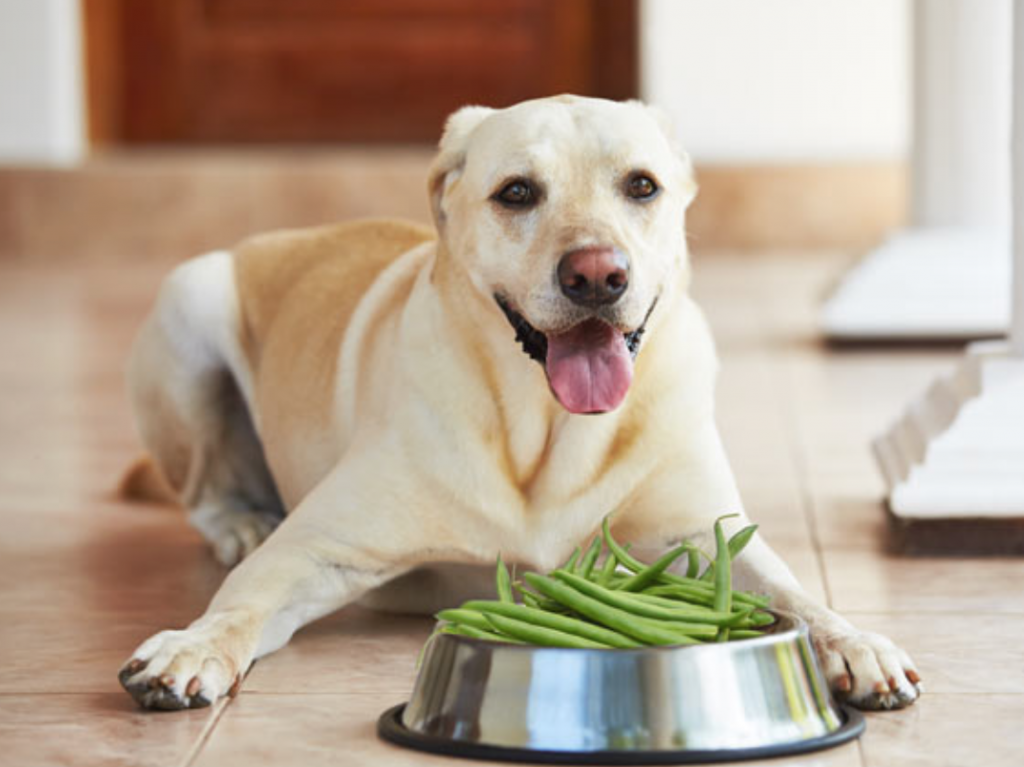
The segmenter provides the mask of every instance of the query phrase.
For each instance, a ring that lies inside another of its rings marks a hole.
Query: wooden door
[[[403,142],[436,141],[446,115],[463,104],[507,105],[527,98],[566,92],[622,99],[637,95],[636,0],[85,0],[94,129],[98,139],[116,142]]]

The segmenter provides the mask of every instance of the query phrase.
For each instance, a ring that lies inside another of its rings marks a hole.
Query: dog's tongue
[[[580,324],[561,334],[549,334],[546,362],[546,372],[551,389],[561,404],[572,413],[601,413],[615,409],[624,399],[632,380],[633,364],[622,333],[600,320],[592,319]]]

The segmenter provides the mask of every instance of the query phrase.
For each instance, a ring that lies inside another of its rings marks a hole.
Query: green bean
[[[443,610],[436,614],[436,618],[451,624],[464,625],[481,630],[491,631],[491,626],[483,616],[478,612],[461,607],[459,608],[452,608]]]
[[[618,561],[614,553],[609,552],[597,580],[600,585],[605,586],[609,584],[615,571]]]
[[[688,583],[684,584],[671,583],[655,586],[647,589],[644,593],[650,595],[665,597],[674,597],[709,605],[713,604],[714,591],[710,584],[702,584],[701,588]],[[770,599],[743,591],[733,591],[733,597],[734,601],[762,609],[767,608],[770,604]]]
[[[634,648],[642,645],[636,640],[607,628],[564,615],[554,614],[521,605],[513,605],[492,601],[472,600],[463,604],[461,609],[476,611],[486,615],[495,614],[552,629],[580,636],[609,646],[623,648]]]
[[[511,579],[507,568],[502,560],[500,552],[497,559],[496,576],[496,590],[499,600],[506,603],[514,603],[514,598],[511,586]]]
[[[482,630],[470,626],[459,624],[451,624],[443,626],[440,630],[440,633],[451,634],[490,641],[504,642],[514,644],[526,644],[526,642],[515,638],[502,635],[497,633],[492,630]]]
[[[536,595],[529,591],[516,585],[515,588],[519,592],[524,604],[535,609],[543,609],[541,601]]]
[[[585,578],[590,578],[595,563],[603,548],[603,541],[601,536],[595,536],[581,562],[579,569],[579,573]]]
[[[648,602],[638,598],[642,595],[616,590],[605,589],[599,585],[586,580],[565,571],[554,571],[552,575],[584,594],[611,606],[645,618],[678,622],[685,626],[691,626],[696,624],[737,626],[749,617],[750,611],[738,613],[718,613],[699,608],[687,609],[681,606],[668,607]],[[677,631],[677,626],[669,624],[666,627]]]
[[[600,534],[594,536],[584,550],[577,546],[565,565],[547,576],[525,572],[524,583],[514,581],[500,554],[497,558],[495,581],[497,601],[470,600],[458,608],[440,611],[435,631],[487,640],[570,648],[633,648],[649,645],[692,645],[706,641],[749,638],[763,635],[762,627],[770,627],[776,616],[765,610],[770,602],[766,597],[732,589],[731,562],[753,537],[757,527],[749,525],[727,540],[721,518],[715,522],[716,553],[713,557],[685,540],[648,565],[630,555],[630,544],[621,544],[611,535],[609,517],[603,520]],[[686,576],[667,571],[685,554],[687,558]],[[704,573],[697,577],[702,557],[710,563]],[[606,558],[598,571],[597,563],[607,547]],[[515,591],[521,593],[522,605],[516,602]]]
[[[714,527],[716,542],[716,555],[714,581],[714,607],[717,612],[730,612],[732,604],[731,565],[729,548],[721,522],[724,517],[716,520]],[[729,637],[729,627],[719,627],[717,642],[727,641]]]
[[[618,561],[635,574],[643,572],[646,568],[643,563],[629,555],[627,547],[618,543],[610,533],[609,517],[606,517],[602,525],[602,533],[606,544]],[[656,580],[668,583],[678,583],[682,585],[690,581],[696,584],[701,582],[694,577],[699,566],[699,549],[688,543],[684,545],[689,553],[689,560],[686,578],[662,571],[658,571],[655,576]]]
[[[758,529],[758,525],[752,524],[742,529],[730,538],[728,545],[731,560],[735,560],[752,538]],[[712,582],[714,577],[714,563],[712,562],[700,577],[700,580],[707,582]]]
[[[751,614],[749,619],[752,625],[756,627],[772,625],[776,619],[774,615],[768,612],[760,610],[756,610]]]
[[[750,605],[760,609],[767,608],[770,604],[770,598],[745,591],[734,590],[732,593],[732,598],[734,602]]]
[[[730,640],[736,640],[747,639],[760,637],[765,635],[765,631],[754,629],[730,629]]]
[[[692,589],[688,587],[676,585],[667,585],[650,588],[639,596],[653,597],[675,601],[684,601],[688,603],[712,607],[714,602],[713,594],[705,591]]]
[[[617,542],[610,533],[609,522],[609,517],[606,517],[602,525],[602,533],[609,548],[618,558],[620,563],[635,573],[643,569],[645,565],[628,554],[625,547]],[[662,585],[686,586],[714,594],[713,584],[697,578],[680,576],[673,573],[661,573],[657,581]],[[735,600],[760,607],[766,607],[771,603],[768,599],[741,591],[733,593]],[[749,538],[742,543],[744,547]]]
[[[606,516],[602,524],[602,534],[606,544],[611,552],[616,556],[618,562],[633,572],[638,572],[644,568],[644,564],[631,556],[628,552],[627,548],[619,544],[610,533],[610,517]],[[564,570],[569,568],[563,567]]]
[[[688,550],[688,563],[686,577],[693,578],[697,576],[700,566],[700,552],[698,548],[694,546],[690,546]]]
[[[697,612],[714,612],[710,605],[678,598],[672,598],[664,596],[653,595],[648,592],[630,594],[632,599],[659,606],[669,609],[679,609]]]
[[[753,629],[762,630],[767,628],[773,624],[769,623],[766,623],[752,619],[751,614],[748,613],[740,620],[728,627],[732,629]]]
[[[635,573],[642,571],[646,567],[643,563],[628,555],[624,547],[617,542],[610,533],[608,517],[603,522],[602,530],[606,544],[619,559],[620,563]],[[687,586],[695,589],[706,590],[709,594],[713,593],[713,584],[704,579],[690,576],[682,576],[672,573],[662,572],[656,580],[663,585],[670,585]],[[734,592],[737,600],[764,607],[770,604],[768,600],[743,592]],[[755,529],[747,533],[746,528],[740,533],[745,533],[744,537],[736,541],[737,553],[745,546],[756,530],[756,526],[749,526]]]
[[[514,590],[520,594],[524,603],[531,607],[551,612],[557,612],[562,613],[568,611],[563,605],[526,589],[519,581],[512,584]]]
[[[589,639],[562,631],[556,630],[495,614],[487,613],[485,617],[497,631],[512,637],[535,645],[557,647],[572,647],[586,649],[610,649],[611,645]]]
[[[618,570],[611,575],[607,584],[603,584],[610,588],[617,589],[626,581],[634,575],[633,573],[624,573]]]
[[[642,590],[655,580],[673,563],[690,549],[689,544],[683,544],[668,552],[651,565],[643,569],[621,584],[618,589],[629,592],[637,592]]]
[[[533,573],[527,573],[523,576],[531,586],[546,596],[560,602],[580,614],[592,620],[645,643],[659,645],[692,644],[699,641],[682,633],[669,630],[653,622],[645,621],[632,614],[607,605],[574,589],[565,583]]]
[[[581,550],[579,546],[577,546],[567,561],[562,566],[563,569],[574,571],[578,560],[581,554]]]

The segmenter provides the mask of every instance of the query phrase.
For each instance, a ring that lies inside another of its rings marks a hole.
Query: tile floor
[[[157,629],[183,625],[199,613],[223,574],[175,509],[124,504],[112,494],[119,474],[137,449],[122,389],[122,366],[134,328],[151,300],[164,265],[41,266],[0,260],[0,648],[0,764],[149,765],[432,765],[444,761],[378,743],[373,726],[378,713],[408,695],[417,649],[431,627],[426,621],[347,610],[300,633],[289,647],[256,665],[237,699],[205,710],[171,714],[142,713],[117,686],[115,670],[138,642]],[[698,258],[695,289],[715,328],[723,360],[719,408],[721,425],[750,509],[809,588],[866,628],[886,632],[915,654],[929,689],[921,701],[907,711],[872,715],[863,740],[836,750],[772,764],[831,765],[1020,765],[1024,751],[1024,561],[1005,559],[903,559],[886,553],[880,482],[866,445],[913,395],[956,358],[951,350],[826,349],[814,339],[814,306],[847,259],[841,255],[758,255]]]

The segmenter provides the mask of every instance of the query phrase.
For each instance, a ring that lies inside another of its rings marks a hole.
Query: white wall
[[[642,89],[644,98],[667,109],[673,115],[684,144],[696,162],[715,163],[891,160],[904,157],[908,150],[910,101],[909,92],[910,29],[908,0],[642,0]]]
[[[0,162],[70,162],[80,158],[85,150],[83,113],[80,17],[78,0],[0,0]]]

